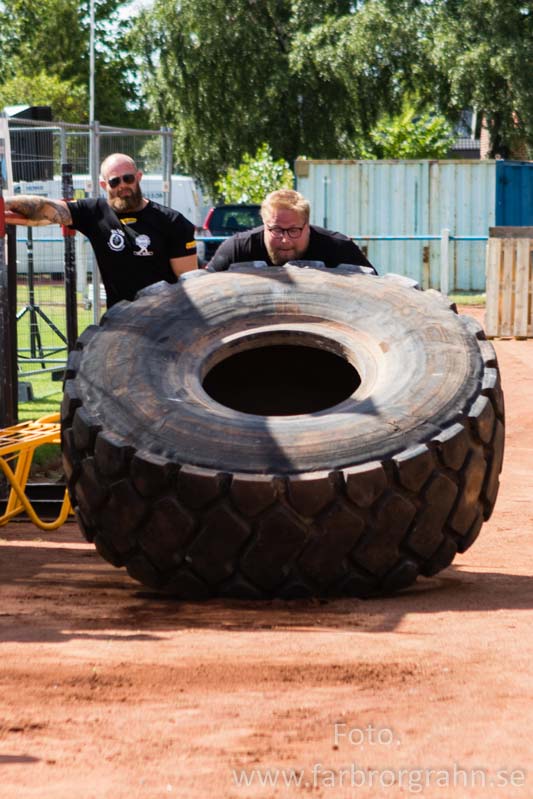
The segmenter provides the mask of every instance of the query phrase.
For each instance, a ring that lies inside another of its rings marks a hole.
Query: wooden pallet
[[[485,328],[488,337],[505,337],[524,338],[533,337],[533,227],[498,227],[489,229],[489,239],[487,249],[487,270]]]

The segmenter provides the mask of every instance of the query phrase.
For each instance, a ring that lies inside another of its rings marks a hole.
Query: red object
[[[67,226],[63,225],[61,225],[61,229],[63,237],[75,236],[77,232],[73,229]],[[64,203],[69,201],[64,199]]]
[[[4,238],[5,234],[5,203],[3,197],[0,196],[0,238]]]
[[[213,216],[214,211],[214,207],[211,207],[207,214],[203,224],[203,229],[209,233],[209,228],[212,216]]]

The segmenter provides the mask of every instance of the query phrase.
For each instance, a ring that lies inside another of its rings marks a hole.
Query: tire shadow
[[[394,596],[367,599],[347,598],[285,600],[278,599],[262,601],[218,599],[195,603],[182,601],[140,588],[123,570],[116,570],[100,558],[92,546],[83,541],[75,524],[67,525],[43,540],[30,525],[18,524],[2,530],[0,552],[0,583],[3,599],[0,615],[0,642],[66,641],[75,638],[107,640],[158,640],[167,631],[192,630],[211,630],[223,632],[258,630],[305,632],[332,629],[375,633],[395,631],[408,614],[489,613],[500,610],[525,610],[533,608],[533,576],[505,572],[479,571],[456,564],[432,578],[420,578],[413,586]]]
[[[137,608],[137,616],[148,620],[153,613],[175,612],[174,625],[193,628],[207,628],[239,631],[258,628],[284,631],[315,628],[336,629],[370,632],[394,632],[407,614],[478,613],[506,610],[525,610],[533,608],[533,576],[495,572],[476,572],[453,564],[435,578],[421,578],[410,588],[392,596],[365,599],[351,598],[246,601],[232,600],[212,600],[197,604],[162,598],[154,593],[139,590],[135,596],[146,604]]]

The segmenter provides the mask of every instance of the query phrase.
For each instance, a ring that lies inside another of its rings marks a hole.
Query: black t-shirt
[[[87,236],[93,248],[106,291],[108,308],[120,300],[132,300],[140,289],[162,280],[173,284],[177,279],[170,265],[170,259],[195,254],[194,225],[178,212],[150,200],[141,211],[116,213],[104,198],[73,201],[68,204],[73,221],[72,227]]]
[[[354,265],[367,266],[373,268],[362,252],[350,238],[342,234],[311,225],[309,243],[307,250],[301,257],[302,259],[320,261],[324,262],[325,266],[331,268],[343,263]],[[273,265],[264,242],[264,225],[248,231],[237,234],[221,243],[207,267],[211,271],[224,271],[233,263],[252,261],[264,261],[269,265]]]

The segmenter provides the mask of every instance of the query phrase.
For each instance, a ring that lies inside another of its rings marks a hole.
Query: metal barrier
[[[440,234],[406,235],[355,235],[350,237],[356,241],[360,240],[405,241],[440,241],[440,276],[439,287],[441,292],[446,295],[450,292],[450,282],[449,282],[450,270],[449,241],[487,241],[488,236],[474,235],[454,235],[450,233],[449,229],[443,229]]]

